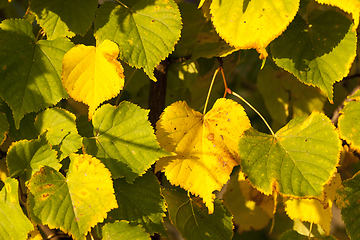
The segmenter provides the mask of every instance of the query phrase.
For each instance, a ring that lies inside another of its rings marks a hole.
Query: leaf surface
[[[76,152],[82,145],[81,136],[78,134],[75,121],[75,115],[74,115],[66,110],[58,108],[51,108],[53,109],[48,109],[42,112],[37,116],[35,121],[35,125],[40,134],[46,132],[46,137],[49,142],[53,147],[57,146],[60,151],[60,161],[71,153]]]
[[[11,108],[13,112],[16,128],[19,128],[19,124],[24,115],[30,112],[40,110],[55,104],[63,98],[67,97],[66,92],[61,83],[61,62],[64,55],[73,45],[68,39],[60,38],[53,40],[40,40],[36,42],[36,40],[32,32],[32,25],[24,19],[6,19],[0,25],[0,96]]]
[[[117,44],[109,40],[106,40],[97,47],[91,46],[86,46],[81,44],[76,46],[66,53],[63,59],[63,63],[62,82],[68,93],[74,100],[82,102],[89,105],[89,119],[91,119],[96,108],[103,102],[116,96],[124,86],[124,77],[122,65],[117,60],[119,52]]]
[[[109,212],[109,219],[114,220],[127,220],[132,225],[142,225],[146,232],[152,235],[155,233],[161,233],[161,235],[166,236],[166,230],[163,224],[163,218],[165,215],[166,208],[164,199],[160,194],[160,185],[156,177],[152,172],[149,171],[141,177],[136,178],[132,184],[126,182],[125,179],[115,179],[114,184],[115,194],[119,207]]]
[[[216,30],[223,39],[231,45],[237,48],[246,49],[254,48],[261,54],[259,58],[263,59],[267,57],[267,53],[265,49],[270,42],[280,35],[294,18],[298,10],[300,1],[272,0],[229,0],[225,1],[221,0],[213,0],[210,7],[212,16],[212,20]]]
[[[308,117],[300,117],[292,119],[286,126],[282,128],[273,136],[261,133],[254,129],[247,130],[239,141],[239,150],[241,161],[242,171],[248,176],[248,180],[259,190],[267,195],[271,194],[275,191],[285,195],[301,197],[317,197],[321,194],[323,187],[330,179],[335,171],[339,160],[339,156],[341,148],[341,143],[332,123],[324,114],[314,112]]]
[[[137,68],[143,68],[145,72],[152,80],[156,81],[153,71],[155,67],[160,61],[164,59],[174,50],[174,46],[180,37],[181,27],[181,19],[179,10],[177,4],[172,0],[139,0],[131,6],[126,7],[122,5],[116,5],[112,3],[106,3],[102,4],[98,11],[95,21],[95,38],[101,42],[106,39],[110,39],[118,44],[120,49],[120,59]]]
[[[117,207],[115,196],[110,173],[99,160],[88,155],[78,155],[74,153],[70,155],[70,165],[66,178],[60,173],[49,167],[44,167],[33,176],[29,182],[28,186],[29,192],[29,209],[32,220],[36,223],[46,224],[53,228],[59,228],[63,231],[70,234],[76,239],[85,239],[85,236],[90,229],[105,218],[110,210]]]
[[[1,227],[0,236],[1,239],[27,239],[27,235],[34,227],[22,210],[19,203],[18,190],[18,186],[19,184],[17,180],[10,178],[6,178],[8,179],[4,180],[5,186],[1,189],[0,194],[0,229]]]
[[[12,144],[9,148],[6,159],[7,164],[9,171],[10,177],[14,178],[19,176],[27,182],[32,176],[44,166],[49,166],[57,170],[58,170],[62,167],[57,158],[57,152],[53,150],[46,140],[44,136],[40,136],[38,140],[21,140]]]
[[[90,27],[94,19],[95,13],[97,9],[98,4],[98,0],[53,0],[49,1],[45,0],[30,0],[30,9],[35,15],[37,20],[40,25],[44,30],[49,40],[55,39],[59,37],[72,37],[76,34],[84,35]]]
[[[213,207],[212,202],[215,196],[213,193],[216,190],[220,190],[227,181],[234,166],[239,164],[239,159],[237,151],[237,143],[240,136],[244,131],[250,127],[250,123],[242,106],[231,100],[222,98],[217,100],[212,109],[204,116],[200,113],[193,110],[184,102],[176,102],[165,109],[158,122],[156,134],[160,144],[166,151],[173,152],[177,155],[161,158],[156,164],[156,170],[162,170],[172,184],[179,185],[183,188],[203,198],[206,205],[209,209],[209,213],[213,212]]]
[[[230,213],[218,198],[214,200],[214,214],[209,214],[204,204],[199,198],[193,198],[186,196],[185,191],[163,189],[162,192],[166,200],[168,208],[170,220],[179,231],[185,239],[192,240],[202,239],[223,240],[231,239],[233,234],[233,228],[232,217]]]
[[[86,152],[100,159],[111,172],[113,178],[118,178],[125,177],[127,182],[133,182],[135,178],[145,173],[146,170],[161,157],[169,155],[161,148],[156,140],[153,129],[148,120],[148,110],[144,110],[134,104],[127,102],[121,102],[117,108],[108,104],[104,105],[97,110],[92,121],[94,128],[94,134],[95,138],[91,139],[84,139]]]
[[[7,120],[7,118],[5,114],[6,113],[0,112],[0,146],[2,145],[6,138],[7,134],[9,130],[9,124]]]
[[[351,21],[341,14],[333,11],[325,11],[316,17],[310,18],[307,23],[303,18],[297,15],[286,31],[278,38],[271,43],[271,48],[272,58],[278,66],[293,74],[302,82],[308,85],[319,87],[326,95],[331,102],[333,98],[333,84],[347,75],[356,55],[356,32],[352,31],[352,26]]]
[[[279,240],[310,240],[308,239],[317,240],[336,240],[338,239],[333,236],[315,237],[311,237],[299,234],[297,231],[293,230],[289,230],[280,236]]]
[[[144,231],[144,229],[139,226],[134,226],[130,225],[127,221],[117,221],[113,223],[107,223],[102,229],[103,240],[122,239],[130,239],[145,240],[149,240],[151,239],[148,233]]]

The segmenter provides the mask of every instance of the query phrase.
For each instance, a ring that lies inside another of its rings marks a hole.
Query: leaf
[[[113,178],[125,177],[127,182],[131,183],[137,177],[145,173],[146,170],[161,157],[169,155],[168,153],[160,148],[148,119],[148,110],[144,110],[134,104],[127,102],[121,102],[117,108],[106,103],[95,112],[92,122],[94,127],[94,139],[85,139],[84,143],[86,152],[100,159],[111,172]]]
[[[335,199],[335,193],[341,183],[341,179],[339,174],[334,175],[334,176],[330,183],[324,186],[324,191],[321,197],[321,201],[318,199],[302,199],[304,198],[296,199],[287,199],[285,202],[285,210],[288,216],[292,219],[299,219],[302,221],[313,223],[320,225],[328,236],[330,232],[330,226],[332,218],[332,204]]]
[[[8,178],[4,180],[5,186],[1,189],[0,194],[0,229],[1,227],[0,236],[1,239],[27,239],[27,235],[30,231],[34,229],[33,225],[26,216],[23,212],[21,208],[19,203],[18,190],[18,181],[12,178]]]
[[[9,128],[9,124],[7,120],[7,118],[5,114],[6,113],[0,112],[0,146],[2,145],[6,138]]]
[[[6,19],[0,25],[0,86],[0,96],[11,108],[13,112],[16,128],[19,128],[19,124],[24,115],[30,112],[41,110],[55,104],[63,98],[67,96],[66,92],[61,83],[61,61],[64,55],[73,45],[68,39],[60,38],[53,40],[40,40],[36,42],[36,40],[32,32],[32,25],[24,19]]]
[[[168,206],[169,217],[172,223],[179,231],[184,238],[190,240],[206,239],[217,240],[217,239],[221,240],[232,239],[233,231],[232,216],[219,199],[215,199],[214,204],[214,214],[209,214],[200,198],[191,198],[187,196],[184,191],[163,189],[162,191]]]
[[[339,13],[332,11],[326,11],[315,17],[309,17],[308,24],[303,18],[298,15],[283,34],[271,43],[271,48],[272,58],[278,66],[293,74],[302,82],[308,85],[319,87],[326,95],[331,102],[333,99],[333,89],[332,85],[347,75],[356,55],[356,33],[351,30],[353,25],[346,17]]]
[[[129,222],[123,221],[117,221],[113,223],[108,223],[102,228],[103,240],[120,239],[133,239],[142,240],[151,239],[148,233],[144,231],[144,229],[139,226],[133,226],[128,223]]]
[[[166,208],[164,199],[160,194],[160,185],[156,177],[152,172],[149,171],[142,176],[137,178],[132,184],[128,183],[123,179],[115,179],[114,182],[115,195],[119,206],[117,209],[113,209],[108,215],[109,215],[108,219],[115,220],[128,220],[131,226],[140,224],[151,236],[155,233],[161,233],[161,235],[166,235],[166,230],[163,224],[163,218],[165,215]]]
[[[71,153],[76,152],[82,145],[81,136],[78,134],[75,121],[75,116],[71,113],[63,109],[57,108],[51,108],[53,109],[48,109],[42,112],[37,116],[35,121],[35,125],[40,134],[46,132],[46,137],[50,144],[57,147],[60,151],[60,161],[66,157]]]
[[[359,118],[360,104],[359,99],[360,101],[359,93],[360,95],[360,91],[357,91],[353,96],[349,96],[350,100],[351,99],[355,101],[346,102],[344,107],[340,112],[340,116],[338,120],[338,125],[340,137],[350,143],[351,147],[359,150],[360,148],[360,134],[358,130],[359,128],[360,130],[360,124],[358,120]]]
[[[89,119],[91,119],[96,108],[103,102],[116,96],[124,86],[124,80],[123,69],[121,65],[117,60],[119,52],[118,46],[110,40],[106,40],[97,47],[91,46],[86,46],[81,44],[76,46],[66,53],[63,59],[63,63],[62,82],[68,93],[74,100],[82,102],[89,105]]]
[[[20,176],[24,181],[28,181],[32,176],[44,166],[48,166],[53,168],[59,170],[62,166],[57,158],[57,153],[54,149],[53,151],[44,136],[40,136],[38,140],[21,140],[17,142],[12,143],[8,150],[6,160],[9,171],[10,177],[14,178]]]
[[[179,185],[183,188],[203,198],[206,205],[211,213],[213,212],[213,206],[212,202],[215,197],[213,193],[216,190],[221,190],[222,186],[228,181],[231,172],[234,166],[239,164],[239,159],[237,151],[237,143],[240,136],[244,131],[250,127],[250,123],[242,106],[231,100],[222,98],[217,100],[212,109],[204,116],[190,108],[185,102],[176,102],[165,109],[158,122],[156,134],[161,147],[170,152],[175,152],[177,155],[161,158],[156,164],[156,170],[164,171],[166,176],[171,183],[175,185]]]
[[[326,4],[338,7],[344,11],[348,13],[351,13],[354,21],[354,24],[352,28],[352,31],[356,31],[357,28],[359,24],[359,16],[360,2],[357,0],[349,0],[345,1],[337,0],[315,0],[321,4]]]
[[[360,235],[360,210],[359,206],[360,192],[360,172],[357,172],[351,179],[345,180],[342,184],[341,188],[337,191],[338,195],[336,201],[337,206],[341,207],[341,217],[345,224],[345,228],[350,239],[359,239]]]
[[[311,239],[316,240],[335,240],[338,239],[333,236],[315,237],[311,237],[299,234],[299,233],[294,230],[289,230],[284,233],[283,233],[279,239],[280,240],[307,240]]]
[[[335,171],[339,160],[339,156],[341,148],[341,143],[332,123],[324,114],[314,112],[308,117],[300,117],[292,119],[286,126],[282,128],[273,136],[258,132],[254,129],[247,130],[239,141],[239,150],[241,161],[242,171],[248,176],[248,180],[260,191],[267,195],[271,194],[275,191],[287,196],[308,197],[316,197],[320,195],[324,186],[330,179]]]
[[[98,4],[98,0],[54,0],[50,1],[44,0],[30,0],[29,6],[31,11],[35,14],[37,21],[44,30],[49,40],[55,39],[59,37],[72,37],[76,34],[84,35],[90,27],[94,19]]]
[[[111,174],[99,160],[88,155],[78,155],[74,153],[70,155],[70,165],[66,178],[60,173],[49,167],[45,166],[31,178],[28,185],[29,193],[29,208],[31,219],[38,224],[46,224],[53,228],[59,228],[63,231],[71,235],[76,239],[84,239],[88,231],[99,222],[103,221],[109,211],[117,206],[111,179]]]
[[[181,31],[181,19],[177,4],[172,0],[139,0],[132,6],[116,5],[112,3],[105,3],[100,6],[95,21],[95,36],[97,40],[101,42],[106,39],[110,39],[118,44],[120,49],[120,59],[137,68],[143,68],[145,72],[152,80],[156,81],[153,71],[156,65],[166,58],[174,49],[174,46],[179,39]]]
[[[246,181],[238,179],[239,175],[240,174],[236,173],[230,179],[229,183],[226,188],[226,191],[223,196],[225,206],[228,208],[234,219],[233,220],[237,226],[237,230],[240,234],[245,231],[255,230],[259,230],[265,227],[268,223],[271,218],[273,218],[274,201],[272,196],[266,196],[262,194],[256,190]]]
[[[210,11],[212,16],[212,21],[216,30],[222,38],[232,46],[243,49],[255,48],[260,54],[260,58],[265,59],[268,55],[265,49],[270,42],[280,35],[294,18],[299,7],[299,0],[294,1],[278,0],[229,0],[225,1],[219,0],[213,0],[210,7]]]

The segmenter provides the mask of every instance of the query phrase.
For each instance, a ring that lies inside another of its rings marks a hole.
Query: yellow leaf
[[[335,198],[336,191],[341,183],[341,179],[339,174],[337,172],[333,178],[330,183],[324,186],[324,192],[322,196],[317,199],[289,199],[285,201],[285,209],[288,216],[292,219],[300,219],[301,221],[305,221],[313,223],[320,225],[327,235],[328,235],[330,231],[330,227],[332,216],[332,205]]]
[[[123,69],[117,58],[119,51],[117,44],[109,40],[105,40],[102,44],[96,47],[93,46],[77,45],[64,55],[63,62],[62,81],[64,86],[68,93],[74,100],[85,103],[89,106],[89,119],[91,119],[94,112],[101,103],[116,96],[124,86],[124,78]]]
[[[351,13],[354,20],[354,25],[352,29],[355,32],[359,24],[360,10],[360,1],[356,0],[345,0],[347,1],[341,0],[315,0],[321,4],[325,4],[335,6],[339,8],[348,13]]]
[[[184,102],[176,102],[166,108],[157,124],[157,130],[156,134],[161,147],[170,152],[174,152],[177,155],[161,158],[156,165],[156,170],[164,171],[170,182],[175,185],[179,185],[183,188],[193,193],[202,197],[211,214],[214,208],[212,203],[215,196],[213,193],[216,190],[220,190],[227,181],[234,166],[239,164],[239,157],[237,151],[237,145],[240,135],[251,126],[242,106],[231,100],[222,98],[217,100],[212,109],[204,116],[200,113],[193,110]]]

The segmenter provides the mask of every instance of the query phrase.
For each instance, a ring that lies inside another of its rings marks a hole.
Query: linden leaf
[[[27,239],[29,232],[34,229],[34,227],[22,210],[19,203],[18,187],[19,185],[18,181],[12,178],[8,178],[4,180],[5,186],[1,189],[0,194],[0,230],[0,239]]]
[[[271,43],[271,48],[272,58],[278,66],[291,73],[295,76],[302,82],[308,85],[319,87],[326,95],[331,102],[333,98],[333,84],[347,75],[356,55],[356,32],[352,31],[352,26],[351,21],[341,14],[334,11],[325,11],[319,15],[315,14],[306,21],[301,16],[297,15],[286,31]]]
[[[267,57],[267,53],[265,49],[269,43],[281,34],[287,27],[294,18],[299,8],[299,0],[292,1],[282,0],[213,0],[210,7],[210,11],[212,15],[212,20],[216,30],[223,39],[231,45],[237,48],[245,49],[254,48],[260,53],[260,58],[263,59]]]
[[[109,40],[106,40],[97,47],[91,46],[77,45],[64,55],[63,62],[62,82],[64,86],[69,94],[74,100],[82,102],[89,105],[89,119],[91,119],[96,108],[103,102],[116,96],[124,86],[124,78],[123,69],[117,58],[119,51],[118,45]]]
[[[293,230],[289,230],[284,233],[283,233],[279,239],[280,240],[336,240],[338,239],[333,236],[315,237],[311,237],[299,234],[297,231]]]
[[[176,153],[176,156],[165,157],[156,162],[156,170],[164,171],[168,179],[172,184],[181,186],[182,188],[202,197],[211,214],[214,208],[212,203],[215,196],[213,193],[216,190],[220,190],[227,181],[234,166],[239,164],[239,157],[237,151],[237,143],[241,134],[250,127],[250,123],[242,106],[231,100],[222,98],[217,100],[212,109],[204,116],[200,113],[193,110],[184,102],[176,102],[166,108],[157,123],[157,129],[156,134],[160,145],[167,151]]]
[[[330,120],[323,114],[314,112],[308,117],[298,117],[293,119],[273,136],[263,133],[261,133],[254,129],[247,130],[239,141],[239,150],[241,161],[242,171],[248,176],[248,180],[259,190],[268,195],[276,191],[282,194],[301,197],[316,197],[320,195],[325,184],[329,181],[336,169],[339,159],[341,144],[339,137]]]
[[[351,13],[354,21],[354,24],[352,28],[353,31],[357,31],[356,30],[359,24],[359,20],[360,14],[359,16],[360,8],[360,4],[359,0],[349,0],[345,1],[339,0],[315,0],[318,2],[322,4],[326,4],[338,7],[344,11],[348,13]]]
[[[344,107],[340,112],[340,116],[338,120],[338,125],[339,131],[341,138],[346,140],[347,142],[351,144],[351,147],[356,148],[354,149],[360,150],[360,130],[359,132],[360,126],[359,116],[360,106],[360,96],[359,98],[360,91],[358,91],[353,95],[348,98],[355,100],[356,101],[345,102],[345,106]]]
[[[333,178],[330,183],[325,185],[323,194],[321,195],[322,200],[316,199],[289,199],[285,201],[285,210],[288,216],[292,219],[298,219],[312,223],[319,224],[328,236],[330,232],[330,227],[332,216],[332,205],[335,198],[335,193],[341,183],[341,179],[339,174],[336,174]]]
[[[61,38],[53,40],[42,40],[36,41],[32,31],[33,31],[32,25],[24,19],[6,19],[0,25],[0,96],[11,108],[13,112],[16,128],[19,128],[20,120],[28,113],[46,108],[57,103],[63,98],[68,96],[64,88],[61,83],[61,60],[66,52],[73,46],[69,39]]]
[[[113,223],[106,223],[102,229],[103,240],[122,239],[130,239],[145,240],[149,240],[151,239],[149,235],[141,226],[137,225],[135,226],[131,225],[126,221],[116,221]]]
[[[32,177],[28,183],[29,195],[29,208],[31,219],[36,223],[46,224],[53,228],[59,228],[63,231],[70,234],[76,239],[84,239],[88,231],[99,222],[106,218],[108,211],[118,206],[115,197],[110,172],[99,160],[89,155],[78,155],[74,153],[70,155],[70,163],[68,172],[66,178],[60,173],[49,167],[45,166]]]
[[[30,0],[29,5],[30,9],[35,15],[38,22],[44,30],[47,35],[49,40],[58,38],[59,37],[72,37],[76,34],[84,35],[90,27],[93,21],[98,4],[98,0],[50,0],[52,1],[44,0]]]
[[[9,128],[9,124],[7,120],[7,118],[5,114],[5,113],[0,112],[0,146],[2,145],[6,138]]]
[[[101,5],[97,13],[95,21],[95,35],[97,40],[102,41],[109,39],[117,43],[121,50],[120,55],[120,59],[137,68],[144,68],[145,73],[153,80],[156,81],[153,71],[155,67],[160,61],[164,59],[174,50],[174,46],[180,37],[181,29],[181,19],[178,7],[174,0],[139,0],[134,2],[129,1],[129,6],[119,5],[108,2]]]

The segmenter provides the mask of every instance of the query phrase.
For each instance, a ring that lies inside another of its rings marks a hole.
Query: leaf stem
[[[214,73],[209,89],[205,104],[204,108],[203,115],[205,115],[209,99],[210,95],[213,85],[215,79],[217,74],[219,71],[221,67],[219,67],[219,69],[218,67]]]
[[[263,116],[248,102],[242,97],[238,94],[234,92],[229,89],[228,88],[228,92],[233,95],[237,97],[250,107],[263,121],[267,127],[270,131],[273,136],[275,137],[275,135],[273,131]]]

